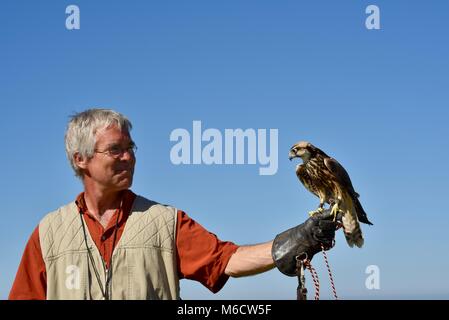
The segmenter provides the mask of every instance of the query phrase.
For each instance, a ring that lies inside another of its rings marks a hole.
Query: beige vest
[[[177,212],[175,208],[158,204],[137,195],[122,235],[113,251],[112,266],[112,275],[108,291],[110,299],[179,299],[179,280],[177,271],[175,237]],[[47,299],[91,299],[98,300],[103,298],[94,269],[88,255],[79,212],[76,204],[73,202],[45,216],[39,224],[39,234],[42,253],[46,268],[47,282]],[[88,245],[93,256],[96,267],[104,289],[106,279],[106,271],[100,254],[85,224]]]

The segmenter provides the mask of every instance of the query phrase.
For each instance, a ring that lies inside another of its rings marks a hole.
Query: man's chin
[[[130,178],[126,178],[120,181],[119,185],[123,185],[124,189],[125,187],[126,189],[131,187],[133,181],[132,177]]]
[[[131,187],[133,180],[133,176],[129,174],[124,175],[120,174],[117,180],[117,181],[116,185],[121,189],[127,189]]]
[[[127,190],[131,188],[132,183],[121,183],[119,184],[115,184],[114,186],[114,190],[118,192],[121,191]]]

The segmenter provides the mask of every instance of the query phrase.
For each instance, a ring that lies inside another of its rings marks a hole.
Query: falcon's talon
[[[321,207],[320,206],[317,210],[311,211],[308,213],[310,217],[312,217],[317,214],[321,213],[325,210]]]
[[[339,209],[337,202],[332,208],[330,214],[332,217],[333,215],[333,222],[336,222],[337,216],[339,212],[343,212]]]

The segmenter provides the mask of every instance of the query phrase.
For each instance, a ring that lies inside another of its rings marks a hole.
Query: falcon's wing
[[[324,159],[324,162],[327,168],[335,177],[338,183],[344,188],[352,195],[356,197],[359,197],[358,193],[356,192],[355,191],[350,178],[347,172],[341,164],[336,160],[330,157]]]
[[[329,157],[324,159],[324,162],[326,166],[331,172],[335,177],[337,181],[340,185],[347,190],[350,195],[353,196],[353,201],[355,208],[359,221],[367,224],[372,225],[372,224],[368,219],[367,215],[363,208],[358,199],[359,195],[354,189],[352,183],[348,174],[342,165],[338,161],[334,159]]]

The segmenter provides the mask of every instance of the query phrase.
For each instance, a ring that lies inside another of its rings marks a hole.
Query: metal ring
[[[301,261],[308,260],[308,254],[305,252],[300,253],[299,255],[295,256],[296,261]],[[303,257],[305,258],[300,258]]]

